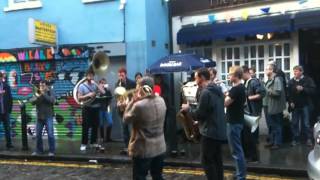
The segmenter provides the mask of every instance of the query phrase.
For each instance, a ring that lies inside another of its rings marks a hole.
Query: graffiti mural
[[[13,110],[11,117],[12,133],[13,137],[20,137],[21,133],[21,123],[20,106],[17,100],[26,100],[26,105],[27,115],[30,121],[28,124],[28,136],[35,136],[34,130],[35,128],[36,114],[35,107],[28,103],[27,100],[33,96],[34,87],[41,80],[46,80],[49,82],[55,93],[57,100],[55,107],[55,133],[58,138],[79,139],[81,136],[81,110],[78,104],[75,103],[72,94],[73,88],[78,81],[83,78],[84,74],[88,67],[88,63],[90,51],[86,46],[67,46],[58,48],[57,52],[51,48],[41,48],[19,49],[0,51],[0,71],[5,74],[7,82],[11,88],[14,101],[13,106]],[[1,128],[0,134],[3,134],[3,128]]]

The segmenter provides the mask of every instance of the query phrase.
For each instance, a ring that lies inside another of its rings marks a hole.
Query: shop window
[[[41,0],[8,0],[8,7],[6,7],[5,6],[4,11],[11,11],[27,9],[41,8],[42,7],[42,3]]]
[[[232,59],[233,58],[232,54],[233,56],[232,48],[227,48],[227,59]]]
[[[256,56],[256,46],[251,46],[250,49],[250,56],[251,58],[255,58]]]
[[[290,72],[290,58],[284,58],[284,70],[289,70]]]
[[[274,50],[274,46],[272,45],[267,46],[270,48],[268,48],[269,50],[269,57],[273,57],[274,55],[273,54]]]
[[[276,52],[276,56],[282,56],[282,49],[281,45],[277,44],[275,46]]]
[[[208,48],[204,48],[204,52],[203,55],[206,59],[207,58],[211,59],[212,57],[212,48],[210,47],[206,47]]]
[[[261,58],[262,57],[263,59],[264,55],[264,47],[265,46],[261,45],[259,46],[258,47],[258,57]]]
[[[286,43],[284,45],[284,56],[290,56],[290,44]]]
[[[240,59],[240,48],[234,48],[234,59]]]
[[[217,72],[223,77],[227,77],[229,67],[233,65],[241,65],[239,66],[245,65],[249,67],[254,67],[256,70],[256,76],[263,81],[266,77],[264,70],[269,61],[276,61],[278,68],[282,69],[286,74],[289,78],[290,73],[291,57],[290,58],[291,47],[290,42],[284,41],[278,41],[280,42],[254,44],[236,45],[231,46],[221,47],[220,51],[221,53],[221,57],[217,57],[218,66],[221,70]],[[221,78],[225,81],[226,79]],[[228,82],[225,83],[229,84]]]

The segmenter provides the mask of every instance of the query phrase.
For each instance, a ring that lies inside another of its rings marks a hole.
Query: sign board
[[[38,20],[32,19],[34,18],[29,18],[28,24],[29,28],[29,39],[30,43],[37,44],[45,45],[49,45],[52,46],[57,44],[57,29],[56,25]]]

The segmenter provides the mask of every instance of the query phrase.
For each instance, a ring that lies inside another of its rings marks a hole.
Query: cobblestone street
[[[108,164],[80,163],[47,162],[41,161],[27,161],[5,160],[0,160],[0,179],[23,180],[56,180],[56,179],[73,180],[110,179],[123,180],[132,179],[131,169],[131,165]],[[206,179],[202,170],[201,169],[187,168],[181,168],[165,167],[164,172],[164,178],[170,180],[172,179],[177,180],[204,180]],[[278,180],[283,179],[290,180],[297,179],[301,180],[304,178],[285,177],[281,177],[276,175],[272,175],[252,174],[249,173],[248,179],[253,180],[259,180],[268,179]],[[232,179],[232,171],[225,171],[225,176],[227,180]],[[148,179],[152,179],[149,176]]]

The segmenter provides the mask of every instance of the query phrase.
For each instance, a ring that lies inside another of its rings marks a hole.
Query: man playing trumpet
[[[145,179],[149,170],[153,179],[163,180],[162,173],[164,154],[166,151],[166,147],[163,130],[166,112],[166,106],[162,96],[155,96],[153,90],[154,83],[152,78],[148,77],[144,77],[140,80],[133,97],[125,109],[123,122],[127,124],[132,123],[132,130],[128,148],[128,151],[133,160],[133,180]]]
[[[39,89],[36,90],[36,92],[30,101],[33,105],[36,105],[37,116],[36,127],[36,151],[32,153],[32,155],[36,155],[44,153],[43,148],[42,136],[44,125],[46,128],[47,133],[48,137],[49,151],[49,156],[54,156],[55,150],[55,144],[54,129],[53,125],[54,107],[55,99],[54,92],[47,86],[46,81],[40,81],[39,85]]]

